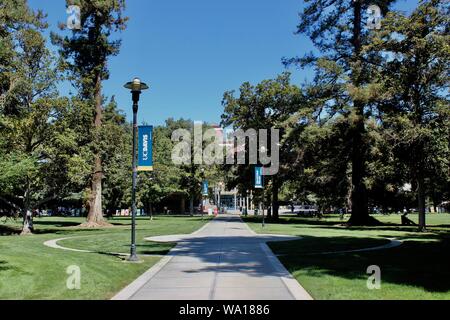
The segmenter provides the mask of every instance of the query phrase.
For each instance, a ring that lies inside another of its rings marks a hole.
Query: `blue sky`
[[[312,48],[308,39],[294,34],[298,20],[298,14],[303,6],[303,1],[295,0],[127,0],[126,14],[130,19],[127,29],[119,35],[123,42],[119,56],[110,59],[109,66],[111,77],[104,85],[104,95],[109,96],[115,95],[120,107],[130,118],[131,110],[130,94],[122,85],[137,75],[151,86],[150,90],[143,93],[140,104],[139,121],[157,125],[161,124],[168,118],[189,118],[193,120],[219,123],[222,111],[221,100],[225,91],[239,88],[244,81],[255,83],[265,79],[273,78],[285,70],[281,62],[281,57],[291,57],[309,52]],[[29,0],[31,7],[42,9],[47,13],[50,30],[55,30],[58,22],[66,21],[65,0]],[[305,79],[310,77],[309,72],[292,69],[294,83],[300,84]],[[399,0],[399,7],[404,10],[412,8],[417,1]],[[61,86],[63,93],[67,93],[67,86]]]

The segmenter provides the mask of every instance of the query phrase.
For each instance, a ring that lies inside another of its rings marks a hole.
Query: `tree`
[[[67,191],[68,182],[66,173],[68,164],[64,156],[68,150],[63,146],[66,139],[63,134],[68,104],[67,99],[58,97],[55,87],[59,77],[54,68],[54,61],[41,33],[42,29],[46,27],[41,14],[32,12],[23,1],[7,1],[0,12],[2,20],[11,19],[1,26],[4,32],[9,29],[9,35],[1,40],[9,48],[1,53],[3,61],[1,82],[3,93],[7,87],[6,98],[0,110],[0,132],[2,137],[0,162],[2,170],[0,178],[0,199],[11,207],[22,212],[23,220],[22,234],[29,234],[33,230],[29,213],[31,209],[37,208]],[[12,15],[4,14],[3,8],[11,9]]]
[[[426,189],[440,189],[436,185],[447,186],[450,180],[449,169],[450,150],[450,112],[448,96],[449,82],[448,66],[450,63],[449,36],[450,20],[449,16],[450,8],[447,1],[431,0],[421,2],[410,16],[395,12],[389,13],[384,22],[384,28],[376,34],[371,44],[365,49],[385,52],[386,58],[381,67],[380,78],[385,94],[381,106],[384,126],[387,130],[389,142],[394,146],[398,161],[406,164],[409,170],[408,177],[416,187],[419,213],[419,229],[423,232],[426,228]]]
[[[2,99],[0,106],[4,110],[5,104],[8,98],[11,98],[11,94],[14,89],[16,83],[14,75],[16,69],[21,62],[17,57],[17,48],[19,41],[20,34],[26,30],[34,29],[39,30],[46,27],[42,11],[33,12],[28,6],[26,0],[4,0],[0,5],[0,95]]]
[[[367,188],[365,181],[367,174],[367,155],[368,151],[366,121],[371,116],[371,108],[378,92],[372,82],[372,61],[379,59],[378,55],[371,52],[364,52],[363,47],[370,38],[370,31],[363,24],[366,18],[369,5],[375,4],[379,6],[382,12],[386,13],[390,4],[395,1],[389,0],[368,1],[362,0],[309,0],[303,11],[297,32],[309,36],[321,56],[309,54],[302,58],[284,59],[285,65],[296,64],[303,66],[315,66],[316,74],[315,84],[323,92],[322,104],[317,106],[320,112],[325,112],[332,116],[343,115],[349,124],[348,134],[344,139],[351,142],[348,146],[347,151],[350,156],[351,170],[351,199],[352,215],[349,223],[353,225],[365,225],[374,222],[369,218]]]
[[[113,96],[110,102],[105,108],[103,115],[103,124],[101,130],[101,148],[104,171],[104,179],[103,196],[105,201],[103,206],[106,210],[108,216],[112,216],[117,209],[123,208],[124,205],[131,202],[131,186],[130,182],[132,169],[132,125],[126,121],[126,116],[119,110]]]
[[[271,129],[276,129],[280,130],[280,171],[275,175],[270,177],[272,198],[272,213],[274,219],[278,219],[278,199],[279,191],[285,181],[289,175],[289,162],[292,155],[290,141],[286,139],[288,131],[286,128],[294,110],[298,110],[298,104],[302,97],[301,90],[297,87],[290,84],[290,73],[285,73],[272,80],[266,80],[253,87],[250,83],[244,83],[240,89],[240,96],[236,98],[233,91],[225,93],[223,101],[224,108],[224,112],[222,116],[222,126],[227,127],[231,126],[236,130],[241,129],[245,131],[252,129],[257,130],[266,129],[269,133]],[[234,177],[229,185],[232,187],[237,186],[242,190],[249,190],[253,189],[253,165],[233,167],[226,166],[230,171]],[[272,152],[269,144],[267,152]]]
[[[154,158],[154,171],[150,173],[139,173],[138,196],[140,201],[146,209],[146,212],[153,215],[153,206],[159,203],[172,194],[182,194],[188,197],[188,192],[181,187],[183,172],[181,168],[175,166],[172,162],[171,155],[173,144],[171,137],[171,131],[168,127],[174,128],[178,126],[173,120],[168,120],[165,126],[161,126],[154,128],[153,156]],[[181,120],[180,124],[184,124],[184,120]]]
[[[127,18],[122,16],[125,5],[125,0],[107,0],[101,1],[89,0],[67,1],[67,4],[74,4],[79,6],[81,10],[81,28],[72,30],[72,37],[63,37],[52,33],[52,40],[55,45],[59,46],[61,58],[61,67],[69,73],[71,79],[79,90],[80,97],[92,104],[92,108],[94,116],[92,120],[93,140],[91,146],[93,151],[91,185],[89,199],[89,213],[85,227],[96,227],[108,224],[104,221],[102,207],[102,189],[103,169],[100,145],[100,132],[102,127],[103,111],[102,81],[108,79],[109,75],[107,64],[108,58],[118,54],[120,46],[120,40],[112,40],[112,33],[125,29]],[[61,29],[65,29],[66,25],[61,25]]]
[[[304,127],[297,138],[298,142],[297,150],[298,154],[296,161],[292,162],[290,179],[296,191],[296,197],[300,196],[303,202],[316,204],[320,213],[325,213],[332,207],[347,207],[348,200],[349,180],[349,166],[348,164],[349,156],[346,152],[345,143],[341,138],[345,136],[348,129],[348,123],[341,118],[333,121],[322,124],[309,120],[308,125]]]

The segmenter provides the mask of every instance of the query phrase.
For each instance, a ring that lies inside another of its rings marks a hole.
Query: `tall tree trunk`
[[[182,197],[180,205],[180,214],[184,215],[186,212],[186,206],[185,199],[186,198]]]
[[[89,201],[89,211],[86,223],[81,226],[92,227],[106,226],[110,225],[105,220],[103,216],[102,205],[102,186],[103,172],[101,156],[99,150],[96,150],[94,165],[94,171],[91,183],[91,195]],[[96,131],[97,135],[102,127],[102,112],[103,114],[102,103],[101,77],[100,73],[97,75],[94,95],[95,99],[95,112],[94,127]]]
[[[364,182],[364,178],[366,174],[366,165],[365,161],[366,151],[366,146],[364,141],[365,129],[364,103],[356,99],[353,103],[356,118],[353,124],[352,137],[353,142],[352,147],[351,159],[352,163],[352,214],[349,223],[353,225],[364,225],[369,224],[369,218],[367,192]],[[361,47],[362,9],[360,0],[353,1],[354,10],[353,33],[354,58],[352,70],[352,84],[357,88],[362,85],[362,77],[363,69],[361,55]]]
[[[192,195],[190,198],[190,215],[193,216],[194,216],[194,198]]]
[[[266,215],[268,219],[271,219],[272,217],[271,198],[271,195],[265,192],[265,190],[263,190],[263,208],[266,208],[267,210]]]
[[[365,144],[363,140],[364,130],[364,117],[362,114],[358,114],[358,121],[355,125],[355,130],[353,131],[352,162],[352,186],[351,203],[352,213],[350,221],[351,225],[365,225],[369,223],[368,201],[367,196],[367,190],[364,182],[364,178],[366,173],[365,154]],[[364,112],[361,109],[360,112]]]
[[[29,216],[28,214],[30,210],[30,185],[28,180],[26,190],[24,196],[24,201],[22,211],[23,223],[22,228],[21,235],[31,235],[33,230],[32,223],[32,214]]]
[[[22,228],[21,235],[31,235],[32,233],[32,216],[28,216],[29,209],[25,208],[22,211],[23,219],[23,223]]]
[[[437,213],[439,213],[438,206],[439,204],[438,197],[435,185],[433,188],[432,197],[433,207],[435,215]]]
[[[419,221],[419,232],[425,232],[426,230],[426,217],[425,202],[426,198],[425,191],[425,181],[423,171],[419,169],[417,182],[418,184],[417,189],[418,199]]]
[[[274,221],[279,219],[279,183],[277,177],[274,176],[273,180],[272,193],[272,213]]]
[[[150,215],[150,220],[153,221],[153,207],[152,202],[148,201],[148,211]]]
[[[249,196],[246,190],[245,194],[244,203],[244,215],[246,216],[248,215],[249,205]]]

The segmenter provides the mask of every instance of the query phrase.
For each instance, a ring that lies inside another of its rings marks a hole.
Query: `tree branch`
[[[33,203],[33,207],[38,207],[43,204],[53,200],[57,198],[57,196],[53,195],[55,196],[51,196],[35,203]]]
[[[18,210],[19,210],[23,209],[19,206],[10,201],[5,198],[1,196],[0,195],[0,200],[4,202],[10,206]]]

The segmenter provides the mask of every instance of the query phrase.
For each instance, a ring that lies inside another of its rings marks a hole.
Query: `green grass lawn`
[[[121,257],[107,254],[111,252],[127,253],[129,249],[130,235],[130,219],[119,218],[109,221],[114,224],[113,228],[94,230],[83,230],[76,227],[84,220],[80,218],[36,218],[34,222],[35,229],[35,235],[22,237],[16,235],[0,236],[0,299],[109,299],[153,265],[159,261],[160,257],[141,257],[142,263],[134,264],[128,263]],[[139,218],[137,226],[137,243],[138,253],[159,255],[167,253],[174,244],[162,244],[144,242],[143,237],[170,234],[188,234],[194,232],[210,220],[197,217],[183,217],[157,216],[152,222],[147,218]],[[81,271],[81,290],[67,290],[66,283],[69,276],[66,272],[67,268],[73,265],[79,266]],[[79,253],[49,248],[43,245],[44,241],[66,237],[78,237],[72,240],[63,241],[57,244],[77,249],[88,249],[96,253]],[[20,227],[16,222],[10,221],[3,222],[3,218],[0,222],[0,234],[11,234],[11,230]]]
[[[363,227],[347,228],[340,226],[342,222],[337,215],[320,220],[313,218],[283,217],[276,223],[268,223],[263,230],[259,218],[250,217],[245,219],[251,228],[258,233],[269,233],[302,236],[301,240],[287,242],[271,243],[270,248],[278,255],[280,260],[306,290],[316,299],[322,300],[333,299],[365,299],[369,300],[386,299],[421,299],[450,299],[450,215],[428,215],[429,233],[416,233],[416,227],[403,227],[399,225],[400,215],[382,216],[375,217],[387,225],[378,227]],[[405,241],[402,246],[378,251],[319,255],[318,252],[331,252],[374,247],[388,243],[387,238],[394,238]],[[369,275],[365,272],[370,265],[380,266],[382,286],[380,290],[367,290],[367,282]],[[412,215],[408,218],[417,221],[417,216]]]

